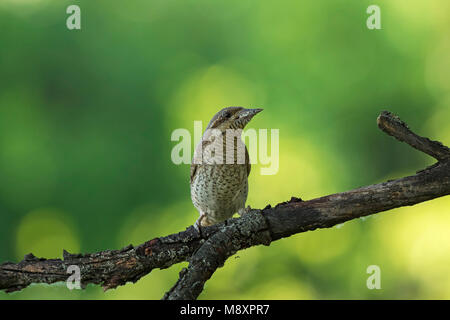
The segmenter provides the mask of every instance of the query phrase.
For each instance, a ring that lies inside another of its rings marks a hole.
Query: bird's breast
[[[199,165],[196,175],[191,184],[191,197],[194,204],[201,211],[211,215],[225,216],[225,219],[231,217],[240,208],[244,207],[247,195],[248,186],[246,169],[246,165],[233,164],[225,165]]]

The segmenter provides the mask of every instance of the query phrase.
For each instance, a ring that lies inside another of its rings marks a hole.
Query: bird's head
[[[210,121],[206,129],[218,129],[222,131],[229,129],[243,129],[257,113],[261,112],[264,109],[248,109],[241,107],[226,107],[215,114],[213,118]]]

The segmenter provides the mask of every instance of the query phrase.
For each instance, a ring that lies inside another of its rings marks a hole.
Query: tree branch
[[[253,210],[239,218],[230,219],[223,223],[203,228],[201,234],[191,226],[182,232],[164,237],[154,239],[135,247],[131,245],[120,250],[109,250],[91,254],[75,255],[64,252],[63,259],[39,259],[30,254],[17,264],[9,262],[0,265],[0,289],[8,292],[20,290],[33,283],[51,283],[68,280],[67,268],[71,265],[80,266],[82,286],[91,283],[102,285],[105,290],[115,288],[128,282],[135,282],[155,268],[163,269],[183,261],[189,261],[189,266],[181,271],[179,281],[165,294],[164,299],[196,299],[203,289],[204,284],[227,259],[239,250],[258,245],[268,245],[273,241],[299,233],[320,228],[327,228],[346,221],[403,206],[412,205],[450,194],[450,150],[440,143],[417,135],[410,130],[404,122],[391,113],[383,111],[377,119],[378,125],[384,132],[437,159],[438,163],[411,176],[306,201],[293,197],[290,201],[279,204],[273,208],[269,206],[261,210]]]
[[[405,142],[414,148],[427,154],[439,161],[449,160],[450,155],[450,149],[437,141],[432,141],[427,138],[418,136],[410,130],[405,122],[404,122],[398,117],[387,111],[383,111],[377,119],[377,123],[380,129],[389,135],[393,136],[400,141]]]

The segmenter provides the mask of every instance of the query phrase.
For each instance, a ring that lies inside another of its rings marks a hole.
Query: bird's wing
[[[245,148],[245,162],[247,170],[247,177],[249,176],[251,169],[251,165],[248,152],[246,145]]]
[[[193,163],[192,163],[190,167],[190,180],[191,184],[194,178],[197,170],[198,165]]]
[[[190,182],[192,183],[197,172],[198,167],[202,162],[202,153],[204,148],[211,143],[210,141],[206,140],[202,140],[197,146],[194,152],[194,155],[191,163],[190,170]]]

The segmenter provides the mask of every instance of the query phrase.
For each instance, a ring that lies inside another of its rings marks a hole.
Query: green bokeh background
[[[180,127],[193,132],[193,120],[208,121],[219,108],[232,105],[265,108],[249,125],[257,129],[280,129],[279,168],[277,175],[261,175],[258,163],[251,171],[248,204],[257,208],[287,200],[292,196],[308,199],[406,175],[433,163],[432,159],[378,131],[375,119],[385,108],[399,115],[418,133],[450,145],[450,4],[449,0],[359,0],[287,1],[135,0],[131,1],[43,0],[0,0],[0,262],[21,260],[29,251],[40,257],[61,258],[63,248],[71,252],[92,252],[138,244],[155,237],[181,231],[194,222],[198,215],[189,198],[189,165],[176,165],[171,162],[171,132]],[[207,283],[200,299],[450,299],[450,201],[447,197],[349,222],[339,227],[300,234],[264,247],[249,248],[230,259]],[[0,299],[158,299],[174,284],[184,263],[153,272],[136,283],[105,292],[99,287],[90,285],[86,290],[69,290],[63,285],[33,285],[20,292],[7,295],[0,291]],[[66,29],[66,8],[73,3],[81,6],[82,30],[73,32]],[[368,5],[380,5],[382,30],[369,30],[366,26]],[[366,286],[368,265],[381,267],[381,290],[369,290]]]

